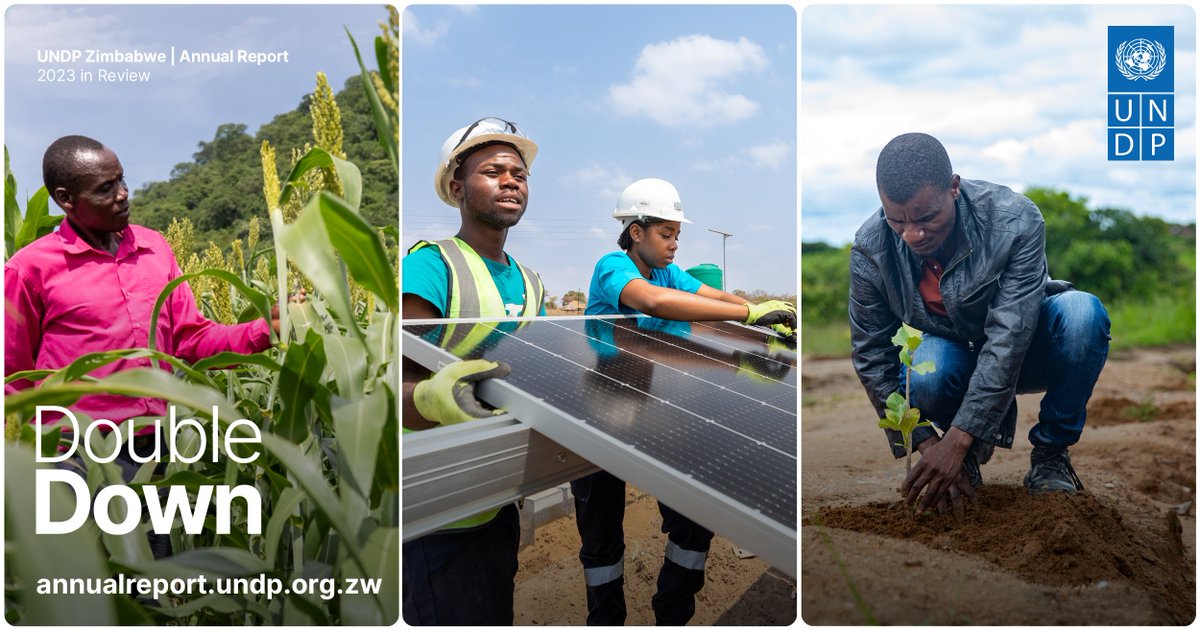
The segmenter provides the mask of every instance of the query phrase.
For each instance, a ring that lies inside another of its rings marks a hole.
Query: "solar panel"
[[[794,347],[759,329],[726,323],[684,323],[641,317],[539,318],[519,321],[443,320],[404,323],[404,354],[434,369],[457,358],[500,360],[513,367],[507,379],[488,381],[479,389],[480,396],[572,451],[648,492],[695,521],[753,551],[791,575],[795,575],[797,397]]]

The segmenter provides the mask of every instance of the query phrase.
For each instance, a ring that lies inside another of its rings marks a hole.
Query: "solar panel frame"
[[[784,500],[792,502],[792,520],[790,526],[739,500],[702,483],[690,475],[654,458],[504,379],[491,379],[480,384],[476,391],[480,398],[508,412],[551,440],[563,445],[594,464],[631,483],[669,504],[673,509],[756,554],[790,576],[795,577],[796,553],[795,494]],[[435,371],[460,358],[404,329],[403,333],[404,355]],[[462,320],[406,320],[402,326],[492,323],[496,319],[466,319]],[[626,319],[619,316],[535,319],[542,322],[587,319],[613,320]]]

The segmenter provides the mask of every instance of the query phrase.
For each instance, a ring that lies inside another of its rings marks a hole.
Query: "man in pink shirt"
[[[29,369],[59,369],[88,352],[148,347],[151,310],[165,284],[182,275],[171,249],[160,233],[130,223],[129,195],[122,166],[114,152],[95,140],[81,136],[66,136],[55,141],[45,152],[42,175],[49,194],[66,216],[58,230],[17,251],[5,265],[4,367],[6,375]],[[270,347],[270,329],[279,330],[277,305],[272,311],[272,321],[261,320],[237,325],[221,325],[205,319],[197,308],[187,283],[178,286],[165,303],[155,328],[158,349],[190,362],[222,352],[255,353]],[[100,394],[85,396],[70,408],[80,417],[105,418],[118,424],[137,416],[167,417],[164,400]],[[140,436],[117,457],[128,482],[139,465],[127,458],[130,447],[144,457],[156,447],[154,434]],[[129,359],[113,362],[89,373],[99,379],[118,371],[150,366],[150,359]],[[34,386],[25,379],[6,384],[6,394]]]

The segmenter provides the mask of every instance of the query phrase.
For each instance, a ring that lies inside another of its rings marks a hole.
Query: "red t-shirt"
[[[939,283],[944,270],[940,263],[933,259],[925,259],[923,266],[923,273],[918,286],[919,292],[928,310],[932,313],[942,316],[947,316],[947,312],[944,306]]]

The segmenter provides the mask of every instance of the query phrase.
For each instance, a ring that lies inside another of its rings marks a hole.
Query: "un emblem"
[[[1163,70],[1168,60],[1164,46],[1158,42],[1143,38],[1135,39],[1121,42],[1115,52],[1115,64],[1120,73],[1127,79],[1135,81],[1139,79],[1149,81],[1155,79]]]

